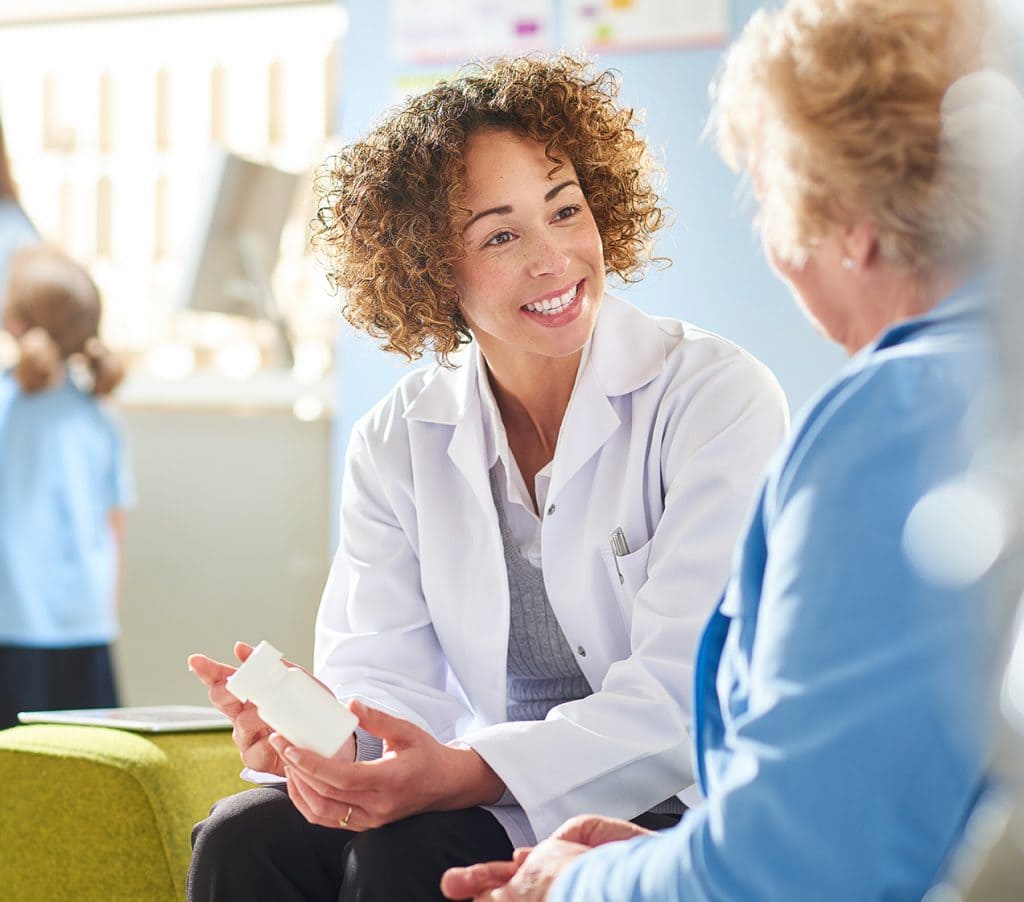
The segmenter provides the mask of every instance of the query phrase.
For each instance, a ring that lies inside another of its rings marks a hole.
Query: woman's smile
[[[559,327],[574,321],[581,313],[586,300],[585,293],[586,280],[582,279],[572,284],[564,290],[546,295],[523,306],[520,311],[534,321],[545,327]]]

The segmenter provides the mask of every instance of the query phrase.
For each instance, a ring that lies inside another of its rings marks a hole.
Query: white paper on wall
[[[450,64],[493,55],[523,53],[533,50],[549,50],[553,45],[551,6],[549,0],[516,0],[512,3],[502,0],[391,0],[391,38],[393,59],[400,64]]]
[[[599,51],[659,49],[721,44],[727,40],[729,32],[729,0],[566,0],[565,42],[568,48],[582,47]]]

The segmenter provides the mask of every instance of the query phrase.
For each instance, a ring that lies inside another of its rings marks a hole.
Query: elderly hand
[[[238,669],[216,661],[202,654],[193,654],[188,659],[189,668],[207,686],[209,700],[216,708],[229,717],[233,725],[232,737],[241,754],[243,764],[254,770],[284,776],[285,772],[284,763],[268,741],[273,729],[261,719],[253,703],[242,703],[226,689],[227,679]],[[254,648],[243,642],[236,642],[234,652],[240,662],[245,662]],[[342,749],[347,750],[350,761],[354,754],[354,739]]]
[[[596,815],[581,815],[566,821],[550,838],[533,849],[517,849],[511,862],[498,861],[479,864],[464,868],[451,868],[442,877],[441,890],[447,898],[457,900],[472,898],[476,902],[500,902],[507,899],[545,899],[550,886],[566,866],[589,849],[607,843],[631,839],[653,832],[627,821]]]
[[[551,837],[531,849],[517,849],[512,862],[491,862],[464,868],[452,868],[443,875],[441,885],[442,893],[449,899],[472,899],[476,902],[512,902],[519,899],[528,902],[544,902],[552,885],[564,869],[580,856],[590,850],[589,846]]]
[[[328,759],[290,744],[286,738],[274,732],[269,738],[271,746],[285,765],[289,794],[297,808],[311,823],[361,832],[420,812],[454,810],[496,802],[504,792],[503,782],[475,751],[444,746],[419,727],[353,700],[349,705],[364,730],[385,740],[382,758],[358,763],[343,752]]]
[[[632,839],[641,836],[649,835],[654,832],[628,821],[599,815],[581,815],[572,818],[565,822],[552,834],[552,838],[594,847],[608,843]]]

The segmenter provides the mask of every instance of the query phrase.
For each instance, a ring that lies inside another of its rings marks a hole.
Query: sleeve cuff
[[[379,759],[383,753],[383,740],[380,738],[369,733],[360,727],[356,727],[356,761],[367,761]]]

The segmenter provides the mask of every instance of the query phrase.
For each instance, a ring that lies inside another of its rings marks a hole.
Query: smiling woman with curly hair
[[[567,816],[592,808],[659,828],[677,822],[693,777],[688,766],[689,696],[696,630],[715,603],[756,475],[784,431],[784,402],[771,374],[733,344],[676,320],[653,318],[605,292],[606,275],[639,279],[664,214],[651,183],[652,165],[632,111],[619,105],[617,79],[573,57],[503,59],[474,67],[405,103],[364,139],[341,150],[320,173],[317,245],[344,297],[348,321],[411,360],[433,351],[439,365],[414,370],[354,428],[347,452],[339,547],[317,619],[315,670],[322,682],[357,713],[361,728],[331,759],[291,745],[224,689],[232,668],[197,654],[190,661],[216,705],[231,717],[245,764],[287,779],[287,789],[256,789],[220,802],[195,834],[190,898],[436,900],[443,868],[503,856],[546,835]]]
[[[651,252],[651,236],[667,220],[651,181],[654,171],[645,141],[635,133],[635,112],[617,105],[618,83],[612,72],[597,72],[582,60],[562,55],[551,59],[512,58],[466,67],[462,77],[444,82],[397,109],[364,139],[341,150],[322,168],[316,187],[320,203],[314,244],[328,263],[330,280],[346,292],[344,314],[352,325],[385,342],[383,347],[412,359],[431,349],[444,361],[472,336],[460,309],[454,266],[464,253],[460,228],[467,218],[465,146],[470,135],[485,131],[508,131],[543,144],[554,175],[571,160],[603,243],[605,270],[627,282],[640,279]]]

